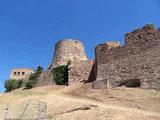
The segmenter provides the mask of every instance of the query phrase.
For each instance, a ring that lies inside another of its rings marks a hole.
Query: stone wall
[[[140,81],[140,87],[145,88],[151,88],[160,89],[160,33],[160,29],[155,29],[152,25],[148,24],[141,28],[129,33],[125,34],[125,46],[120,46],[118,42],[109,42],[100,45],[96,47],[95,52],[95,61],[89,61],[86,55],[83,44],[79,41],[70,39],[60,41],[56,44],[54,56],[52,63],[49,69],[42,74],[39,81],[38,86],[41,86],[54,84],[52,75],[51,74],[51,70],[55,67],[65,65],[70,61],[69,70],[68,72],[69,76],[69,85],[79,82],[88,82],[93,81],[93,88],[100,88],[113,87],[117,85],[124,85],[121,83],[125,83],[128,87],[130,83],[131,85],[131,81],[136,85],[133,81]]]
[[[105,80],[99,80],[93,81],[92,88],[95,89],[106,89],[107,87],[107,80],[103,79]]]
[[[51,69],[47,69],[49,70],[43,71],[43,72],[40,76],[36,85],[37,86],[44,86],[51,85],[55,84],[53,80],[53,75],[52,77]]]
[[[138,79],[141,81],[141,87],[144,88],[151,88],[160,89],[160,37],[160,31],[159,29],[155,29],[152,25],[147,25],[142,28],[126,34],[125,39],[125,45],[121,47],[117,46],[115,47],[117,48],[111,48],[109,49],[103,45],[97,46],[95,51],[96,55],[97,78],[95,79],[100,80],[105,80],[103,79],[109,80],[109,83],[111,87],[118,83],[116,82],[122,81]]]
[[[55,46],[54,57],[52,61],[52,66],[55,67],[63,65],[67,65],[68,61],[84,61],[89,59],[87,58],[83,44],[80,41],[72,39],[64,39],[66,40],[62,40],[58,42],[57,43]]]
[[[87,58],[83,44],[80,41],[72,39],[64,39],[66,40],[61,40],[56,43],[54,52],[54,56],[51,64],[48,69],[41,74],[38,81],[37,86],[40,86],[51,85],[55,84],[51,72],[53,68],[68,64],[68,62],[77,62],[78,66],[80,63],[85,66],[85,62],[80,62],[81,61],[85,61],[89,59]],[[82,76],[84,77],[79,78],[79,76],[75,77],[74,80],[75,81],[79,81],[79,79],[84,78],[86,78],[85,75]],[[85,74],[82,71],[79,71],[83,73],[78,73],[79,75]],[[76,70],[74,70],[78,72],[79,66],[78,68],[77,66],[77,70]],[[71,68],[76,69],[75,67],[73,67]],[[90,64],[90,62],[88,62],[89,64]],[[90,69],[88,68],[87,68],[85,69]],[[73,81],[72,79],[71,83]],[[69,82],[70,84],[70,81]]]
[[[93,63],[95,63],[91,60],[92,61],[83,61],[71,62],[70,66],[69,64],[69,69],[68,74],[69,72],[69,85],[71,85],[78,82],[87,82],[90,78],[90,80],[93,79],[94,79],[94,72],[91,72],[93,68]]]
[[[138,29],[130,33],[127,33],[125,37],[125,45],[121,47],[120,46],[115,48],[109,49],[106,46],[104,49],[104,45],[97,46],[96,49],[96,59],[98,62],[99,63],[106,63],[107,61],[114,60],[122,58],[122,59],[127,57],[131,55],[140,54],[138,53],[144,52],[157,44],[158,41],[156,40],[160,38],[159,29],[155,30],[152,25],[147,25],[140,29]]]

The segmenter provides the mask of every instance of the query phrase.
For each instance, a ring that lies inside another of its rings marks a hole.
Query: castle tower
[[[55,67],[63,65],[67,65],[67,64],[70,60],[71,62],[74,61],[84,61],[89,59],[87,58],[83,44],[80,41],[72,39],[64,39],[66,40],[62,40],[58,42],[57,43],[55,46],[54,58],[53,58],[52,62],[52,66]]]

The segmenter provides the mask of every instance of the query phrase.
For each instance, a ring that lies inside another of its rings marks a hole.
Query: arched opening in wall
[[[130,87],[140,87],[141,85],[140,79],[139,79],[135,78],[137,79],[131,79],[120,82],[119,87],[121,86]]]

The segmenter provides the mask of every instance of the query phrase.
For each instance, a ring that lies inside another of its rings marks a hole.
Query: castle
[[[108,83],[108,86],[112,87],[117,86],[121,86],[134,87],[138,86],[142,88],[149,88],[160,89],[160,29],[156,29],[152,26],[154,25],[147,24],[147,25],[143,27],[125,35],[125,45],[121,47],[117,47],[109,49],[108,50],[108,46],[104,45],[97,46],[95,51],[96,55],[96,62],[95,60],[96,68],[96,81],[97,82],[93,83],[93,86],[100,88],[105,86],[101,86],[101,83]]]
[[[52,69],[61,65],[65,65],[69,62],[71,63],[68,67],[68,84],[71,85],[80,82],[92,82],[94,89],[111,88],[121,86],[132,87],[136,87],[156,89],[160,89],[160,29],[155,29],[152,24],[148,24],[143,27],[132,32],[125,34],[125,45],[121,46],[118,42],[109,42],[96,46],[95,51],[95,60],[88,60],[84,48],[83,44],[78,40],[68,39],[59,41],[56,45],[53,59],[50,66],[47,70],[42,73],[36,86],[42,86],[55,84],[51,73]]]

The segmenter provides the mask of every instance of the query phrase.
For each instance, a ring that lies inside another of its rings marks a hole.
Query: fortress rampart
[[[88,79],[87,76],[89,76],[91,67],[92,67],[92,62],[88,61],[83,44],[80,41],[72,39],[67,39],[63,40],[60,40],[60,41],[56,43],[54,52],[54,56],[50,67],[40,75],[37,85],[38,86],[52,85],[55,84],[53,78],[52,73],[52,69],[56,67],[62,66],[63,65],[67,65],[69,61],[71,63],[69,73],[69,84],[74,84],[72,83],[80,81],[79,82],[83,79]]]
[[[83,44],[79,41],[70,39],[62,40],[57,43],[55,47],[54,57],[52,63],[50,67],[47,71],[43,72],[40,78],[38,86],[41,86],[54,84],[53,78],[51,74],[52,68],[63,65],[67,65],[68,61],[70,64],[68,70],[68,84],[71,85],[78,82],[88,82],[93,81],[93,88],[106,88],[110,87],[110,88],[119,86],[134,87],[149,88],[160,89],[160,29],[155,29],[152,24],[148,24],[143,27],[132,32],[125,34],[125,45],[120,46],[119,42],[109,42],[99,45],[95,49],[95,60],[93,61],[88,59],[85,52]]]
[[[94,61],[93,60],[89,60],[87,61],[71,62],[71,64],[69,66],[69,72],[68,70],[69,75],[69,79],[68,82],[69,80],[69,85],[71,85],[75,83],[82,82],[86,82],[90,79],[94,78],[94,74],[95,73],[91,72],[93,68]]]
[[[140,87],[145,88],[153,88],[160,89],[160,48],[160,31],[159,29],[155,29],[152,25],[147,24],[147,25],[140,29],[138,29],[130,33],[127,33],[125,37],[125,45],[121,47],[119,45],[118,47],[109,49],[103,45],[97,46],[95,51],[96,55],[97,76],[96,80],[109,80],[109,86],[113,86],[119,82],[123,83],[124,81],[128,81],[132,80],[133,81],[138,79],[140,82]]]

